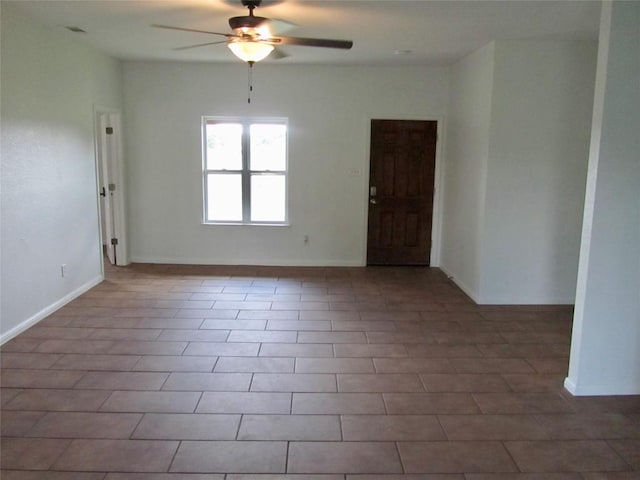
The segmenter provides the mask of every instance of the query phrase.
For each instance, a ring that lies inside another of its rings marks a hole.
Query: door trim
[[[118,242],[116,265],[121,266],[129,264],[125,209],[126,201],[124,185],[123,145],[122,128],[122,115],[120,110],[100,105],[94,105],[94,142],[96,186],[96,203],[99,227],[99,251],[102,267],[103,278],[105,269],[103,251],[102,208],[101,210],[99,192],[101,188],[100,182],[101,154],[99,150],[100,127],[100,116],[105,115],[112,116],[113,127],[116,132],[116,152],[114,161],[111,165],[113,177],[113,181],[117,186],[119,195],[115,199],[113,203],[114,229],[114,235]]]
[[[364,216],[362,239],[362,251],[361,266],[367,266],[367,246],[369,206],[368,197],[368,187],[370,179],[371,129],[371,121],[380,119],[395,120],[430,121],[436,121],[438,136],[436,146],[434,181],[433,212],[431,238],[430,267],[440,267],[442,222],[443,180],[442,155],[445,142],[445,128],[444,115],[426,115],[422,116],[394,114],[368,114],[365,123],[365,166],[363,170],[363,183],[362,192]]]

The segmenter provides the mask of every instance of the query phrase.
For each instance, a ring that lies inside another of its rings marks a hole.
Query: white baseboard
[[[479,299],[477,293],[458,280],[450,271],[448,271],[446,267],[441,265],[441,266],[437,267],[441,269],[450,280],[477,304],[480,304]]]
[[[564,382],[564,386],[573,396],[604,396],[627,395],[640,395],[640,384],[636,383],[620,384],[579,385],[577,384],[567,376]]]
[[[246,266],[272,266],[295,267],[364,267],[361,261],[345,260],[310,260],[270,259],[235,259],[187,258],[142,257],[132,256],[129,260],[133,263],[167,264],[178,265],[222,265],[235,266],[239,265]]]
[[[0,345],[5,343],[56,311],[76,298],[105,280],[103,276],[98,276],[63,297],[59,300],[40,311],[31,317],[22,322],[8,331],[1,334],[0,337]]]

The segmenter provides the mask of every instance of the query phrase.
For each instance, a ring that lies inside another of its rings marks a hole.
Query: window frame
[[[288,206],[289,192],[288,157],[288,140],[289,130],[288,119],[283,117],[237,117],[203,116],[201,123],[202,151],[202,161],[203,211],[202,222],[206,225],[212,225],[289,226],[289,210]],[[242,128],[241,144],[242,158],[242,170],[216,169],[208,169],[207,154],[207,125],[216,123],[225,124],[240,124]],[[250,170],[251,148],[250,128],[252,124],[276,124],[285,126],[285,139],[284,170]],[[208,209],[209,190],[208,179],[209,174],[230,174],[241,175],[242,215],[242,220],[235,221],[231,220],[209,220]],[[251,221],[251,177],[260,175],[284,177],[284,220],[280,221]]]

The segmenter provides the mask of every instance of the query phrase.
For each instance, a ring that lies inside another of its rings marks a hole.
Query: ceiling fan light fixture
[[[257,62],[264,59],[274,50],[274,46],[269,44],[250,40],[238,40],[227,43],[229,48],[237,57],[246,62]]]

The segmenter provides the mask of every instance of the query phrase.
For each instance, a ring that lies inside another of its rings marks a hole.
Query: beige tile
[[[548,413],[570,413],[574,411],[569,404],[560,395],[540,393],[474,393],[473,397],[484,414],[525,414]]]
[[[55,364],[53,368],[58,369],[89,370],[129,371],[141,357],[134,355],[108,355],[72,354],[65,354]]]
[[[362,393],[293,393],[292,414],[385,414],[385,409],[382,394]]]
[[[546,439],[551,438],[544,427],[532,415],[439,415],[439,420],[449,440],[495,440]]]
[[[185,441],[180,446],[171,466],[171,471],[182,472],[209,472],[232,473],[249,473],[253,472],[272,473],[285,473],[287,448],[287,442],[273,442],[263,441],[259,442],[247,441],[201,441],[197,442]]]
[[[52,466],[69,445],[69,440],[54,439],[2,438],[0,441],[0,463],[3,469],[36,470],[47,470]]]
[[[360,320],[334,320],[330,322],[333,331],[350,331],[373,332],[396,332],[396,326],[394,322],[388,321]]]
[[[45,412],[23,411],[7,411],[2,411],[0,426],[0,436],[5,437],[9,436],[12,437],[26,436],[29,431],[36,423],[39,419],[45,415]]]
[[[380,358],[385,357],[400,358],[407,357],[407,349],[404,345],[394,344],[336,344],[334,347],[335,356],[338,357],[352,358],[361,357],[371,358],[375,357]]]
[[[125,439],[129,437],[142,417],[142,414],[118,413],[49,412],[29,431],[28,436],[50,438],[80,438]]]
[[[42,343],[43,339],[28,338],[21,335],[14,338],[2,345],[2,353],[13,352],[24,352],[22,353],[32,352]]]
[[[503,374],[502,376],[507,383],[509,384],[511,389],[516,392],[555,392],[562,393],[564,390],[564,383],[565,375],[551,374]]]
[[[169,372],[211,372],[219,357],[182,356],[159,356],[147,355],[142,357],[132,368],[133,371],[146,371]]]
[[[338,391],[343,392],[371,392],[375,393],[392,392],[420,392],[425,390],[418,376],[414,374],[337,374],[338,387]]]
[[[504,444],[522,472],[551,472],[574,471],[609,471],[628,470],[629,466],[605,441],[597,440],[581,440],[577,441],[509,441]]]
[[[136,341],[119,341],[109,351],[110,354],[148,355],[181,355],[184,351],[188,344],[187,342],[176,342],[164,341],[158,342]]]
[[[159,390],[170,375],[166,373],[129,372],[87,372],[76,385],[76,388],[87,389],[114,390]]]
[[[261,331],[265,330],[267,322],[266,320],[247,320],[233,319],[229,320],[213,319],[208,319],[202,324],[201,329],[224,330],[240,330]]]
[[[2,388],[70,388],[77,384],[86,372],[80,371],[48,370],[33,369],[4,369],[0,381]]]
[[[371,359],[359,358],[297,358],[295,361],[295,373],[374,373],[374,365]]]
[[[247,391],[251,382],[251,373],[207,373],[175,372],[170,374],[168,378],[162,387],[162,390],[175,391]]]
[[[617,453],[621,457],[635,470],[640,470],[640,439],[636,438],[631,439],[620,439],[608,440],[609,446],[613,448]],[[601,470],[605,470],[603,467]]]
[[[58,470],[81,471],[98,471],[161,472],[167,471],[178,446],[179,442],[175,441],[121,440],[73,440],[55,464],[54,468]]]
[[[286,331],[290,330],[293,331],[331,331],[331,322],[318,320],[314,321],[292,320],[269,320],[267,326],[267,330]]]
[[[260,343],[235,343],[229,344],[225,343],[203,342],[191,342],[184,351],[183,355],[187,356],[191,355],[198,356],[257,356],[260,348]]]
[[[507,373],[535,373],[535,370],[525,360],[516,358],[456,358],[450,360],[455,369],[459,373],[477,373],[481,374],[494,373],[500,374]]]
[[[199,342],[225,342],[230,330],[210,330],[188,329],[167,329],[162,331],[161,335],[156,339],[159,341],[176,341]]]
[[[356,343],[367,343],[367,338],[363,332],[299,332],[298,337],[298,343],[316,343],[320,344],[325,343],[335,344],[342,343],[347,343],[351,344]]]
[[[93,333],[93,329],[88,328],[48,327],[37,325],[23,332],[22,336],[25,338],[50,339],[86,339]]]
[[[233,372],[278,373],[294,373],[295,358],[279,358],[257,357],[221,357],[218,361],[215,367],[215,372]]]
[[[615,413],[595,413],[593,414],[562,414],[536,415],[531,417],[554,439],[594,439],[603,438],[607,439],[640,438],[640,424],[631,423],[626,415]]]
[[[442,414],[475,414],[479,413],[479,409],[473,398],[470,394],[460,393],[386,393],[383,395],[388,414],[401,415]]]
[[[342,441],[340,420],[337,415],[243,415],[237,440],[256,440],[319,441]]]
[[[346,475],[346,480],[465,480],[465,476],[461,474],[405,474],[389,475],[379,474],[367,475],[356,474],[352,475]],[[507,480],[511,479],[503,479]]]
[[[333,357],[333,346],[330,344],[295,344],[262,344],[259,352],[259,356],[272,357]]]
[[[92,340],[82,339],[82,341],[74,340],[65,340],[49,339],[41,342],[36,349],[37,352],[42,353],[66,353],[87,354],[108,353],[111,348],[115,345],[116,341],[106,340]]]
[[[97,411],[110,394],[110,392],[106,391],[60,390],[52,389],[26,389],[21,391],[10,401],[2,409],[10,410],[55,411]]]
[[[49,470],[45,471],[36,471],[2,470],[2,479],[5,480],[104,480],[104,473],[74,472],[54,472]]]
[[[588,480],[578,473],[505,473],[465,474],[465,480]],[[606,480],[604,477],[597,480]]]
[[[136,323],[136,328],[147,329],[177,329],[181,330],[190,329],[197,329],[202,325],[204,317],[198,317],[196,318],[145,318],[139,319]],[[193,310],[189,310],[190,313],[196,313]]]
[[[408,359],[375,358],[374,360],[375,368],[377,373],[453,373],[454,370],[448,358],[406,358]]]
[[[401,473],[402,469],[395,444],[382,442],[292,442],[289,447],[288,466],[287,471],[293,473]]]
[[[420,441],[447,440],[436,416],[418,415],[345,415],[341,417],[344,441]]]
[[[316,474],[312,475],[296,474],[228,474],[225,480],[344,480],[344,475],[320,475]]]
[[[197,413],[230,413],[253,414],[286,414],[290,413],[291,407],[291,393],[273,393],[251,392],[204,392],[197,408]]]
[[[89,338],[91,339],[112,340],[126,340],[149,341],[153,341],[158,340],[162,332],[162,329],[151,329],[129,328],[96,328]]]
[[[102,411],[109,412],[130,412],[189,413],[194,412],[201,396],[200,392],[132,391],[114,391],[99,409]]]
[[[421,374],[420,377],[428,392],[510,392],[511,388],[502,376],[494,374]]]
[[[57,362],[62,356],[62,354],[53,354],[6,352],[4,350],[0,356],[0,366],[4,369],[11,369],[15,368],[22,369],[45,369],[49,368]]]
[[[251,391],[284,392],[333,392],[337,391],[335,375],[325,374],[285,374],[255,373],[251,385]]]
[[[261,311],[241,310],[237,317],[238,319],[259,320],[297,320],[299,317],[299,313],[297,310],[287,311]]]
[[[434,339],[431,336],[406,332],[367,332],[367,336],[369,343],[376,344],[403,344],[407,345],[412,344],[431,344],[435,343]]]
[[[410,344],[405,346],[409,357],[416,358],[478,358],[484,356],[475,345],[426,345]]]
[[[225,474],[196,474],[164,473],[108,473],[104,480],[225,480]],[[82,480],[80,479],[72,479],[75,480]]]
[[[461,473],[484,472],[516,472],[518,469],[501,443],[488,441],[462,442],[450,441],[446,442],[400,442],[398,447],[404,468],[406,473]]]
[[[132,439],[179,440],[231,440],[235,439],[240,421],[240,415],[189,414],[167,414],[147,413],[144,417],[131,436]]]

